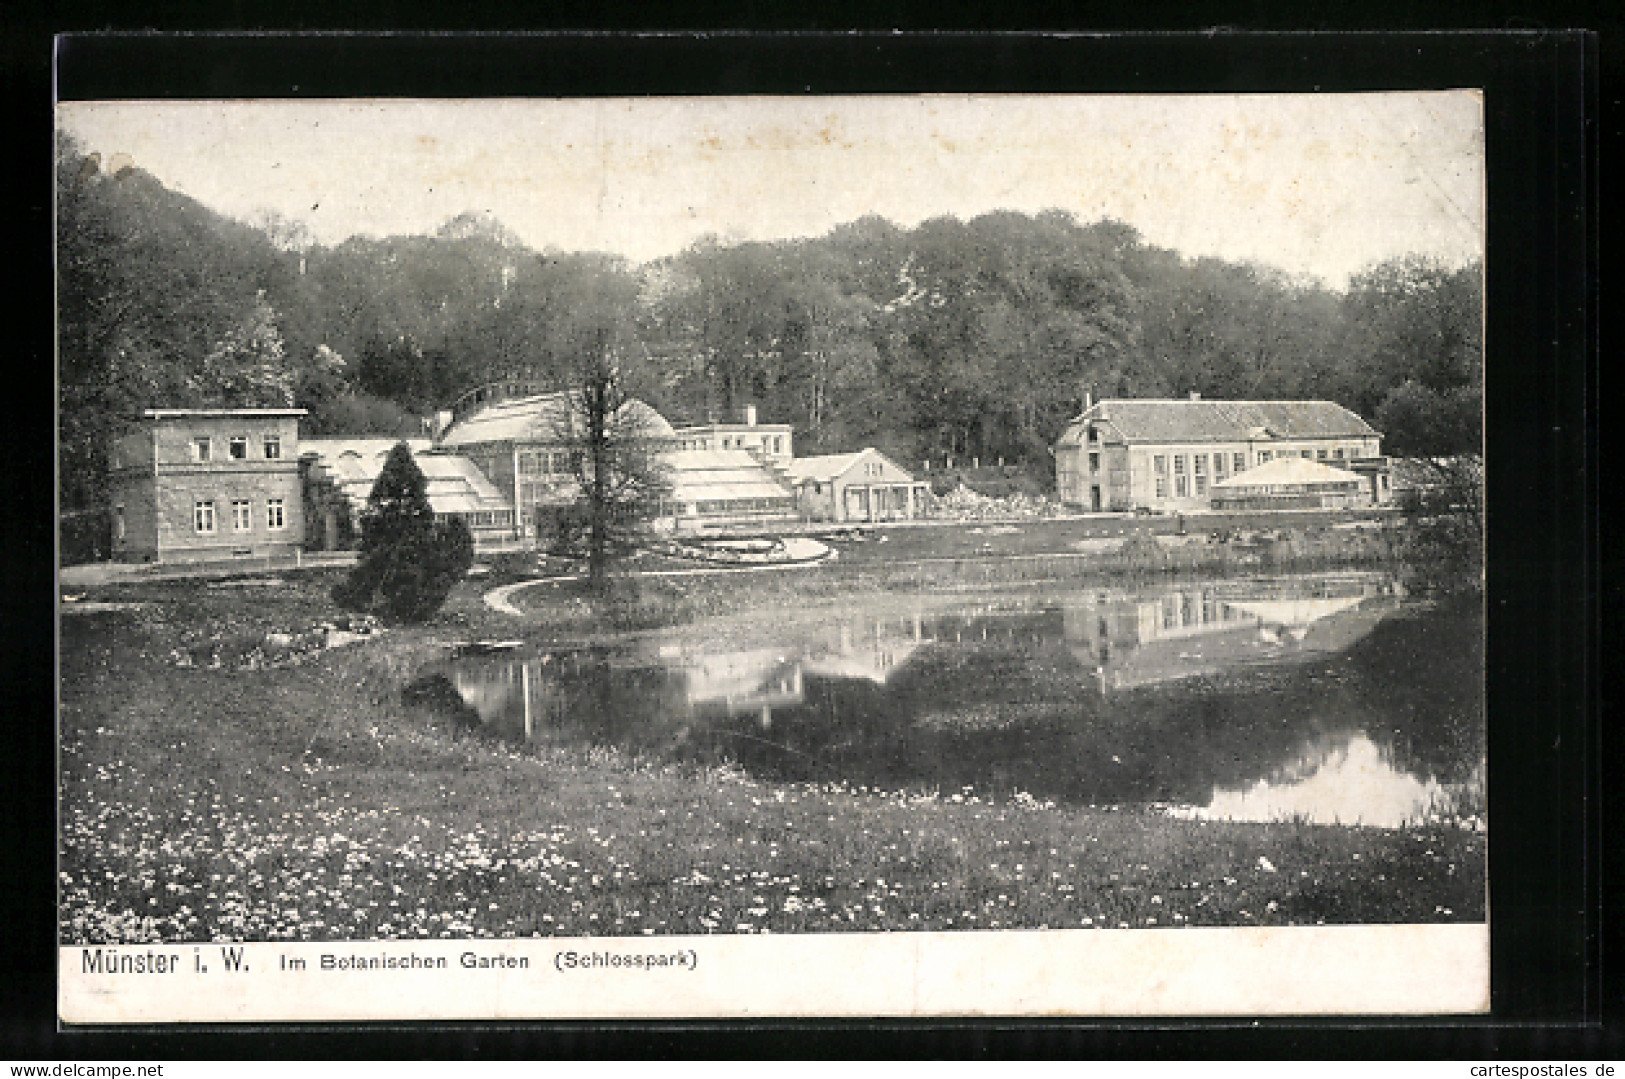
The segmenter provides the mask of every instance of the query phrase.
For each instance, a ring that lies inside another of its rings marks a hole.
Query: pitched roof
[[[868,450],[850,453],[822,455],[792,459],[786,466],[786,472],[792,481],[798,483],[810,480],[828,482],[850,469]]]
[[[849,470],[861,459],[868,457],[877,459],[905,477],[906,481],[886,481],[891,482],[913,482],[912,474],[872,447],[866,447],[862,450],[850,453],[823,455],[791,459],[784,467],[789,480],[796,485],[810,481],[831,482]]]
[[[1212,484],[1215,489],[1241,489],[1265,485],[1359,484],[1361,480],[1357,474],[1349,470],[1333,467],[1300,457],[1291,456],[1277,458]]]
[[[481,408],[454,422],[438,441],[441,446],[459,446],[496,442],[560,443],[580,424],[570,407],[567,392],[557,391],[552,393],[503,401]],[[627,418],[639,424],[645,437],[656,439],[673,437],[673,431],[669,423],[655,410],[641,401],[632,400],[622,409]]]
[[[1129,442],[1241,441],[1266,437],[1281,439],[1378,436],[1378,432],[1352,411],[1330,401],[1265,401],[1112,399],[1100,401],[1074,420],[1060,439],[1063,444],[1077,444],[1087,420],[1107,424]]]

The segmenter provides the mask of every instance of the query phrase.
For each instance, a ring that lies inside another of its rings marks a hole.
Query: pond
[[[1090,806],[1155,806],[1196,817],[1398,826],[1436,812],[1470,813],[1481,809],[1484,767],[1483,618],[1478,607],[1443,607],[1410,599],[1381,574],[1340,574],[1170,583],[1141,589],[1011,590],[954,595],[882,593],[838,607],[787,608],[629,638],[608,647],[536,650],[454,660],[429,675],[469,718],[494,735],[516,741],[613,746],[647,760],[737,764],[761,779],[1005,796],[1022,791],[1041,801]]]

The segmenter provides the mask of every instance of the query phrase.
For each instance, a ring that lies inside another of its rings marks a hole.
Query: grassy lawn
[[[897,791],[757,781],[730,767],[679,767],[584,747],[512,747],[459,731],[402,699],[402,688],[452,642],[482,637],[569,639],[808,597],[836,603],[876,586],[920,585],[918,573],[843,555],[843,562],[806,571],[651,581],[600,610],[564,584],[526,590],[535,617],[522,623],[483,606],[484,581],[462,585],[435,623],[385,632],[290,666],[256,666],[266,632],[297,634],[335,613],[325,598],[332,574],[290,575],[271,589],[182,581],[105,586],[87,597],[139,606],[63,619],[61,736],[61,912],[65,943],[383,938],[1474,921],[1484,918],[1485,836],[1447,824],[1392,830],[1305,825],[1203,823],[1145,811],[1055,807],[1022,795],[994,802],[979,791]]]

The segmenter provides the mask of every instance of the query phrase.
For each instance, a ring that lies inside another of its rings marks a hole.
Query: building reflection
[[[786,619],[781,627],[729,622],[725,629],[748,638],[702,637],[691,627],[612,648],[472,657],[454,662],[448,672],[463,699],[495,734],[528,740],[585,741],[660,759],[734,760],[770,775],[952,785],[993,783],[1090,804],[1140,800],[1191,806],[1217,819],[1258,820],[1278,817],[1386,825],[1413,818],[1440,800],[1435,745],[1418,755],[1409,744],[1417,709],[1399,699],[1388,716],[1386,681],[1365,679],[1362,698],[1313,673],[1260,688],[1247,682],[1182,685],[1182,680],[1342,653],[1372,633],[1402,602],[1381,576],[1202,582],[1143,591],[1100,589],[1057,595],[1019,594],[957,602],[927,596],[884,612],[858,611],[827,619]]]
[[[1221,672],[1244,665],[1289,661],[1343,651],[1371,632],[1398,604],[1392,584],[1374,575],[1301,582],[1219,582],[1172,589],[1151,595],[1102,592],[1079,594],[1062,601],[1065,641],[1086,669],[1093,670],[1102,691],[1125,689]]]
[[[1005,598],[929,613],[921,607],[899,614],[878,615],[862,612],[799,631],[793,643],[730,649],[716,644],[655,642],[620,663],[661,670],[660,697],[675,697],[692,717],[755,715],[764,729],[772,725],[774,712],[805,703],[807,677],[856,680],[882,687],[927,647],[1037,649],[1059,643],[1072,654],[1103,693],[1220,672],[1241,665],[1286,661],[1345,650],[1368,633],[1394,608],[1391,586],[1374,576],[1307,582],[1212,582],[1146,593],[1104,590],[1058,597]],[[488,722],[501,718],[531,738],[539,717],[557,711],[556,683],[569,665],[548,655],[525,658],[491,658],[458,664],[452,677],[464,700]]]

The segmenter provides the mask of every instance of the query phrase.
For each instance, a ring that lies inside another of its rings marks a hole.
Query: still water
[[[1395,826],[1442,809],[1481,804],[1484,751],[1482,617],[1477,608],[1443,608],[1407,599],[1380,574],[1189,582],[1136,590],[1037,591],[1027,587],[969,595],[884,593],[844,608],[781,609],[633,638],[612,647],[543,650],[455,660],[432,674],[454,685],[468,720],[501,737],[532,742],[607,745],[657,760],[737,764],[760,778],[1003,795],[1023,790],[1038,799],[1080,805],[1160,805],[1180,814],[1235,820],[1289,819]]]

